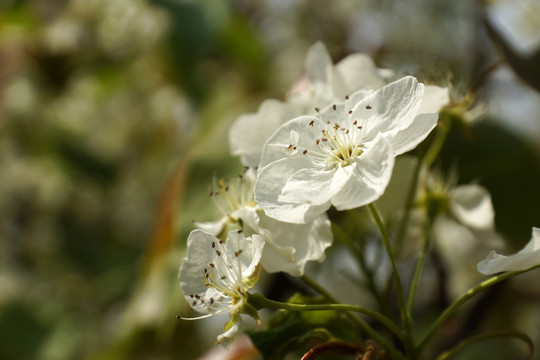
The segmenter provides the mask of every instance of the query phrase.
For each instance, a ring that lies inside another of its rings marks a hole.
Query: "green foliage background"
[[[191,315],[175,280],[193,220],[210,220],[214,214],[207,193],[213,171],[227,177],[240,171],[239,162],[228,155],[227,133],[230,123],[241,113],[255,111],[262,99],[282,98],[292,83],[302,76],[305,52],[316,40],[324,41],[335,61],[354,51],[367,51],[380,66],[392,68],[399,74],[421,74],[426,81],[443,84],[450,72],[457,87],[478,89],[481,98],[489,95],[489,83],[482,76],[487,68],[501,58],[483,27],[480,2],[452,1],[341,1],[153,0],[2,1],[0,11],[0,359],[196,359],[212,345],[222,325],[220,321],[199,323],[174,320],[175,314]],[[492,191],[498,229],[507,237],[510,247],[518,248],[529,239],[531,226],[540,226],[540,176],[538,153],[540,136],[525,139],[498,125],[506,119],[489,119],[475,127],[454,130],[443,152],[442,168],[457,167],[462,182],[478,181]],[[513,61],[514,70],[526,80],[538,78],[538,69]],[[307,326],[296,315],[284,320],[284,325]],[[540,122],[539,112],[520,114]]]

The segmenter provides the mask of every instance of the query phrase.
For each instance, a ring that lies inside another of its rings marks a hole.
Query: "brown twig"
[[[351,344],[340,342],[330,342],[326,343],[323,343],[316,346],[309,350],[300,360],[312,360],[317,358],[327,353],[336,353],[353,356],[364,353],[364,351],[361,347]]]

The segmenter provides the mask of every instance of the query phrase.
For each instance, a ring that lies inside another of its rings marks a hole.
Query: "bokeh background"
[[[192,322],[175,320],[175,314],[190,314],[176,280],[192,220],[210,220],[214,214],[208,192],[214,170],[223,176],[234,175],[241,169],[238,160],[228,156],[227,128],[241,113],[254,112],[265,98],[283,99],[291,84],[302,76],[306,51],[315,41],[324,41],[335,62],[353,52],[369,53],[380,67],[391,68],[399,75],[415,74],[428,83],[451,86],[456,100],[470,92],[477,94],[484,115],[475,124],[454,131],[443,151],[442,167],[457,167],[462,182],[478,181],[492,192],[498,230],[504,235],[510,249],[518,249],[530,238],[531,226],[540,226],[540,6],[537,0],[502,1],[384,0],[191,0],[0,0],[0,359],[197,359],[210,349],[225,320]],[[539,275],[513,285],[511,295],[493,295],[486,317],[504,305],[506,317],[493,322],[524,329],[536,340],[540,339]]]

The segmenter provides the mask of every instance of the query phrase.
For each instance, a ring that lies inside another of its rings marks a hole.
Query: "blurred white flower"
[[[356,208],[374,201],[383,194],[391,175],[395,157],[416,147],[434,129],[438,117],[436,113],[419,114],[424,94],[424,86],[412,77],[405,77],[386,86],[366,97],[363,91],[354,94],[346,102],[328,106],[316,116],[301,116],[282,125],[268,141],[265,147],[255,188],[255,199],[267,215],[278,220],[294,223],[306,223],[323,213],[332,205],[341,210]]]
[[[501,272],[510,271],[525,270],[533,266],[540,264],[540,228],[533,228],[532,234],[532,238],[524,248],[515,254],[507,256],[501,255],[492,250],[488,255],[486,259],[482,260],[477,266],[478,271],[483,274],[489,275]]]
[[[493,2],[487,9],[487,15],[492,24],[517,52],[524,56],[530,56],[540,49],[540,3],[536,0],[501,0]]]
[[[292,89],[288,96],[287,101],[297,108],[300,113],[305,114],[312,113],[315,107],[324,107],[349,95],[359,90],[375,90],[385,85],[394,74],[391,70],[377,68],[369,56],[361,53],[355,53],[346,57],[334,66],[326,48],[323,43],[317,41],[309,50],[305,62],[306,77],[300,80]]]
[[[193,319],[201,319],[215,314],[230,313],[230,319],[225,328],[225,332],[218,336],[218,342],[227,348],[231,345],[233,338],[240,332],[242,321],[239,314],[246,313],[258,320],[257,311],[247,303],[247,292],[254,286],[258,279],[260,271],[259,263],[261,258],[264,245],[263,237],[255,234],[247,238],[239,231],[230,231],[226,243],[201,230],[195,230],[190,233],[187,243],[187,257],[183,260],[179,273],[180,284],[186,300],[193,309],[206,315]]]
[[[270,99],[263,102],[256,113],[243,114],[237,118],[231,127],[229,133],[229,142],[232,155],[239,156],[243,165],[254,167],[259,165],[263,147],[264,144],[270,135],[285,122],[299,115],[301,115],[288,104],[277,100]]]
[[[503,242],[501,236],[495,231],[494,222],[494,212],[490,195],[486,189],[476,184],[460,185],[447,191],[446,209],[438,215],[434,222],[432,232],[435,244],[439,251],[442,260],[449,269],[449,288],[454,296],[461,294],[480,280],[475,274],[475,265],[478,254],[483,253],[487,248],[500,247]]]
[[[281,222],[266,216],[263,211],[255,202],[253,196],[256,172],[250,168],[241,175],[232,179],[227,184],[222,180],[216,181],[211,196],[217,208],[223,216],[220,220],[212,222],[195,222],[196,226],[216,236],[234,225],[239,226],[246,235],[257,234],[264,236],[266,245],[263,252],[261,263],[264,269],[269,272],[285,272],[292,276],[303,276],[306,263],[310,261],[323,261],[325,257],[325,250],[332,244],[333,238],[330,222],[325,214],[319,216],[307,224],[293,224]]]
[[[429,172],[424,168],[420,179],[417,202],[420,207],[415,209],[409,226],[410,234],[417,233],[416,238],[422,238],[421,232],[425,232],[425,225],[429,218],[433,221],[431,233],[433,245],[437,250],[444,267],[448,270],[448,289],[453,297],[458,296],[475,284],[481,279],[476,270],[477,257],[488,249],[501,246],[503,242],[501,236],[496,232],[494,224],[494,210],[489,192],[483,187],[476,184],[456,185],[457,177],[454,172],[445,178],[437,172]],[[410,243],[417,239],[409,238]],[[409,249],[411,244],[405,244]]]

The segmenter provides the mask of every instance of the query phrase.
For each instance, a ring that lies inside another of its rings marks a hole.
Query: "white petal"
[[[298,171],[290,177],[289,177],[277,201],[284,202],[301,204],[320,205],[327,203],[337,190],[332,186],[335,170],[319,170],[312,168],[305,168]]]
[[[183,260],[179,273],[180,286],[189,305],[198,312],[205,314],[215,314],[233,310],[230,303],[230,298],[213,287],[205,285],[205,277],[209,271],[215,275],[214,281],[220,282],[220,286],[227,289],[231,292],[237,292],[236,287],[246,278],[254,273],[260,261],[264,245],[264,237],[255,234],[246,239],[242,234],[235,231],[229,232],[225,245],[212,235],[198,229],[191,232],[188,239],[187,257]],[[220,275],[226,275],[221,280]]]
[[[332,70],[333,66],[332,61],[325,46],[322,42],[317,42],[309,49],[307,54],[305,66],[307,75],[311,83],[320,82],[326,83],[330,81],[330,74]]]
[[[449,104],[450,100],[448,88],[444,88],[432,85],[426,85],[424,89],[424,95],[418,113],[438,113],[441,109],[443,107]]]
[[[231,214],[235,218],[243,220],[243,226],[247,226],[253,230],[253,231],[257,232],[260,226],[260,221],[256,206],[251,207],[245,207],[237,210]]]
[[[375,140],[370,143],[366,149],[357,159],[357,161],[349,166],[342,168],[342,172],[350,172],[352,176],[349,177],[347,183],[342,187],[341,191],[334,196],[331,201],[334,206],[339,210],[345,210],[359,207],[371,203],[380,197],[384,192],[391,177],[394,161],[394,155],[390,145],[383,136],[379,135]]]
[[[271,134],[282,124],[298,115],[290,105],[276,100],[270,99],[263,102],[256,113],[252,114],[245,114],[238,117],[232,125],[229,132],[229,142],[232,155],[241,157],[243,165],[254,167],[258,166],[262,153],[263,145]]]
[[[320,118],[312,116],[301,116],[287,122],[278,128],[278,129],[268,140],[264,148],[259,168],[260,169],[272,162],[287,157],[303,157],[303,151],[307,149],[308,151],[312,150],[316,150],[316,144],[315,139],[319,138],[323,127]],[[294,150],[290,145],[296,146]]]
[[[311,222],[306,224],[291,224],[278,221],[261,214],[261,221],[264,227],[269,229],[274,242],[281,247],[292,247],[294,250],[294,261],[291,261],[286,257],[276,248],[268,245],[265,246],[261,263],[264,269],[270,273],[277,272],[285,272],[292,276],[299,277],[303,275],[305,266],[308,261],[323,261],[325,257],[324,251],[332,244],[333,238],[330,222],[326,215],[321,215]]]
[[[466,227],[446,216],[438,216],[433,225],[433,230],[432,232],[436,242],[441,251],[442,257],[446,259],[451,259],[453,263],[457,263],[462,262],[464,257],[471,253],[478,244],[478,241],[470,230]]]
[[[228,330],[221,334],[217,337],[217,343],[221,344],[225,349],[230,350],[231,347],[235,337],[236,337],[241,333],[242,329],[243,322],[241,317],[237,316],[236,320]]]
[[[424,140],[435,127],[437,124],[438,114],[434,113],[422,114],[416,116],[411,124],[402,130],[392,135],[390,140],[396,156],[400,155],[415,148],[420,143]]]
[[[215,253],[212,249],[212,244],[218,241],[214,236],[201,230],[193,230],[188,237],[188,242],[187,255],[181,265],[179,273],[180,286],[189,305],[197,311],[204,314],[221,312],[221,308],[228,306],[222,303],[223,297],[213,288],[204,286],[205,267],[208,267],[210,263],[214,262]],[[214,304],[210,304],[209,299],[214,298]],[[200,298],[204,299],[205,303],[199,302]],[[195,295],[199,297],[195,299]]]
[[[224,227],[227,222],[227,218],[223,218],[218,221],[210,222],[194,222],[195,227],[215,236],[216,236],[222,231]]]
[[[388,72],[380,71],[375,65],[370,57],[364,54],[356,53],[346,57],[336,65],[336,69],[343,79],[347,88],[352,90],[361,89],[377,89],[386,84],[385,77],[390,74]]]
[[[371,95],[363,99],[354,106],[350,121],[352,122],[356,120],[363,126],[365,132],[363,138],[367,141],[374,139],[378,133],[385,133],[390,139],[401,130],[407,128],[411,123],[416,115],[422,99],[424,91],[424,86],[413,77],[408,76],[394,82],[380,89]]]
[[[237,231],[230,231],[227,240],[225,243],[225,248],[232,261],[228,264],[236,268],[242,274],[242,278],[247,278],[255,272],[257,266],[260,262],[264,246],[264,239],[261,235],[255,234],[247,238],[241,233]]]
[[[494,226],[494,210],[492,204],[490,195],[486,189],[480,186],[473,184],[460,186],[451,191],[451,208],[453,213],[459,221],[468,226],[475,229],[492,229]]]
[[[275,219],[286,222],[302,224],[311,221],[318,216],[325,212],[330,206],[330,202],[321,205],[299,204],[283,202],[278,200],[280,194],[286,183],[288,178],[298,171],[298,168],[294,167],[295,162],[291,163],[290,158],[285,158],[273,162],[261,169],[255,187],[255,200],[264,210],[267,215]]]
[[[494,251],[492,251],[488,254],[487,258],[478,263],[477,268],[479,272],[488,275],[508,271],[525,270],[533,266],[540,264],[540,228],[533,228],[533,233],[532,238],[524,248],[515,254],[509,256],[505,256],[498,254]]]
[[[383,218],[386,218],[391,215],[396,213],[404,207],[406,202],[408,190],[410,188],[416,166],[417,166],[418,158],[413,156],[404,155],[396,158],[391,178],[388,185],[385,190],[384,194],[378,199],[376,205]]]

